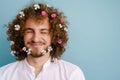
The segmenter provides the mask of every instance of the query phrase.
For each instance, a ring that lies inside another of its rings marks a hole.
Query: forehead
[[[27,19],[25,26],[25,28],[30,27],[40,27],[43,28],[41,27],[47,28],[51,27],[50,26],[48,18],[46,18],[41,20],[37,20],[32,18],[28,18],[30,19]]]

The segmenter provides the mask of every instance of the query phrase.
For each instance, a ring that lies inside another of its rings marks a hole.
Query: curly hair
[[[11,50],[15,56],[16,56],[17,60],[22,60],[26,58],[27,57],[27,53],[23,51],[20,50],[25,46],[23,39],[24,37],[24,28],[26,21],[30,18],[35,19],[37,21],[41,21],[46,18],[50,19],[49,20],[49,23],[51,27],[50,28],[50,33],[52,36],[51,47],[52,45],[53,51],[50,52],[51,58],[55,58],[59,59],[65,50],[65,47],[67,43],[68,39],[68,34],[67,30],[68,26],[67,27],[68,23],[66,20],[66,16],[64,16],[64,13],[55,8],[51,6],[49,6],[46,4],[41,3],[37,3],[37,4],[32,4],[29,6],[20,11],[20,12],[11,23],[8,24],[8,30],[7,32],[8,36],[8,40],[13,42],[15,43],[11,45]],[[17,25],[19,25],[20,30],[16,30],[15,27]],[[45,10],[46,14],[45,16],[41,15]],[[37,7],[35,6],[37,5]]]

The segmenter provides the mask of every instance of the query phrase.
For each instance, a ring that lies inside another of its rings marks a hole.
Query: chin
[[[41,57],[43,55],[39,54],[30,54],[32,57],[37,58]]]
[[[31,52],[32,55],[36,56],[40,56],[41,54],[42,49],[32,49]]]

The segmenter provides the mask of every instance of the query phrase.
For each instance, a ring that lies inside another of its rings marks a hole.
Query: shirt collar
[[[28,63],[27,59],[26,58],[23,62],[24,66],[24,69],[30,72],[34,72],[35,70],[35,68]],[[43,65],[42,72],[44,70],[49,66],[51,62],[51,58],[49,58],[45,64]]]

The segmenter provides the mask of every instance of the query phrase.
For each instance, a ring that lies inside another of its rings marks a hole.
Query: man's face
[[[31,55],[35,57],[39,57],[41,54],[41,50],[45,49],[49,46],[51,45],[51,36],[49,31],[50,27],[48,19],[47,18],[42,21],[38,23],[39,22],[37,22],[33,19],[28,19],[26,22],[25,26],[24,39],[25,46],[30,49],[31,49]]]

